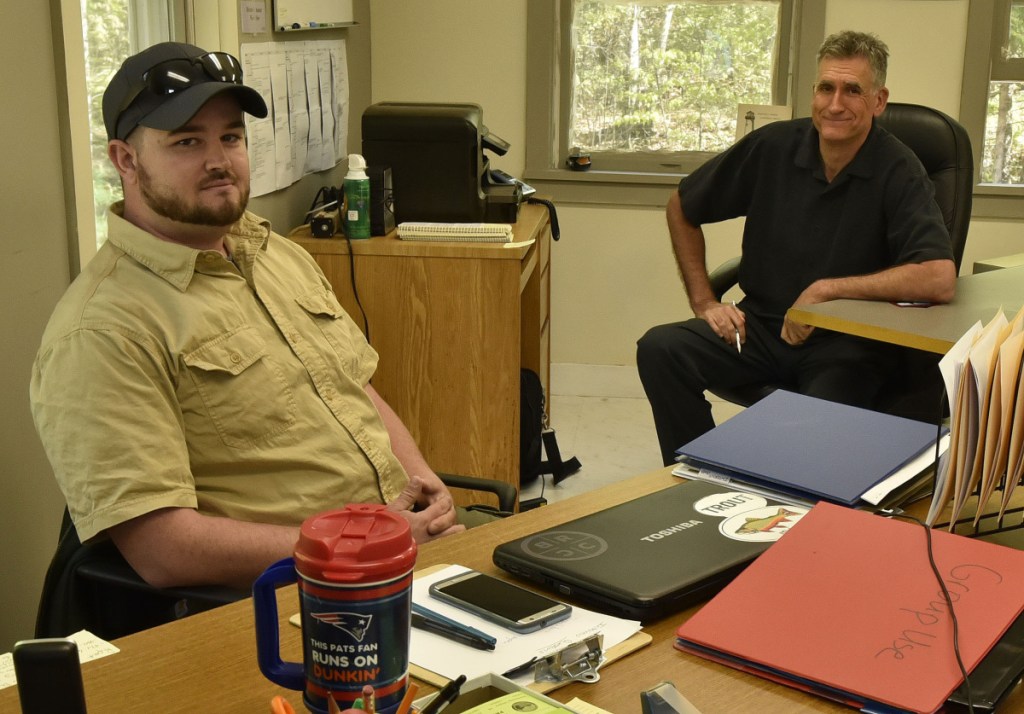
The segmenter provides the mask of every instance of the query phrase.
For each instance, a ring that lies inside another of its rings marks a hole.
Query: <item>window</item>
[[[980,159],[980,183],[1000,185],[1024,185],[1024,2],[1016,0],[1004,4],[995,20],[995,33],[990,50],[991,73],[988,90],[985,130]]]
[[[102,96],[109,79],[127,56],[154,43],[183,36],[184,9],[183,0],[61,0],[59,7],[62,32],[67,116],[63,117],[71,159],[65,184],[70,213],[70,235],[76,236],[78,243],[73,268],[75,275],[106,239],[106,210],[110,203],[119,199],[121,194],[119,177],[107,158],[107,139],[102,114]]]
[[[559,0],[555,10],[549,2],[532,2],[528,21],[530,48],[526,177],[556,195],[570,188],[543,183],[580,181],[659,185],[656,203],[663,203],[665,186],[732,144],[736,137],[737,104],[788,104],[795,107],[794,115],[806,114],[811,78],[800,79],[807,66],[795,51],[800,36],[809,29],[794,21],[802,4],[797,0]],[[590,155],[592,168],[585,176],[567,169],[566,160],[574,148]],[[811,37],[811,74],[814,70],[813,54],[823,34]],[[793,101],[791,88],[806,84],[808,90]],[[823,26],[823,14],[819,10],[808,13]]]
[[[1024,0],[971,0],[969,7],[966,52],[959,119],[968,131],[974,152],[978,180],[972,214],[977,217],[998,218],[1024,218],[1024,87]]]

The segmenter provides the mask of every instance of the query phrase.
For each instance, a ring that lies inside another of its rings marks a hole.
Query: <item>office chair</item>
[[[248,597],[249,591],[217,586],[202,586],[159,589],[148,584],[134,571],[110,539],[81,544],[67,508],[64,509],[57,548],[46,573],[37,613],[35,632],[37,638],[64,637],[83,628],[104,639],[110,640]],[[498,515],[510,515],[516,507],[517,489],[510,484],[490,479],[448,474],[437,474],[448,487],[491,493],[498,498],[498,507],[474,506],[469,508],[489,511]]]
[[[970,221],[974,175],[973,154],[966,130],[956,121],[938,110],[915,104],[889,103],[883,113],[875,121],[907,145],[920,159],[935,187],[935,199],[942,213],[951,238],[956,268],[959,273]],[[937,367],[940,356],[907,348],[902,351],[900,365],[883,388],[878,411],[934,423],[942,411],[942,383]],[[749,406],[778,388],[796,389],[793,385],[756,383],[729,388],[716,388],[710,391],[716,396],[744,407]],[[741,257],[733,257],[710,273],[711,286],[720,301],[726,291],[738,283]]]

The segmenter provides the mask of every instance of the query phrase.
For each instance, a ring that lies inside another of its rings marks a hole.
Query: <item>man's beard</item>
[[[249,190],[236,184],[241,192],[240,199],[237,204],[226,200],[213,208],[196,203],[190,205],[183,197],[169,193],[161,192],[145,169],[139,166],[139,187],[142,195],[148,205],[155,213],[169,219],[182,223],[207,226],[228,226],[236,222],[244,214],[249,196]],[[212,182],[231,178],[237,182],[237,178],[232,172],[218,171],[210,174],[206,180]]]

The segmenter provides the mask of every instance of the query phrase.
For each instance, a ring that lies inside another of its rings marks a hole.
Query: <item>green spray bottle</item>
[[[344,180],[345,209],[344,218],[344,232],[347,237],[353,239],[362,239],[371,237],[369,210],[370,206],[370,182],[366,172],[366,163],[364,157],[358,154],[350,154],[348,158],[348,172]]]

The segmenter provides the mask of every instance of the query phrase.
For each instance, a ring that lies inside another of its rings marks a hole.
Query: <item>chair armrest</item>
[[[713,270],[709,275],[711,286],[718,300],[721,301],[723,296],[729,289],[737,284],[741,257],[737,256],[726,261]]]
[[[251,595],[249,591],[214,585],[174,587],[161,589],[151,586],[139,576],[110,541],[101,541],[96,543],[88,543],[81,546],[80,563],[75,571],[78,576],[90,581],[177,599],[186,599],[213,605],[228,604]]]
[[[438,475],[442,482],[449,487],[488,492],[497,496],[500,510],[510,513],[514,512],[518,491],[516,487],[503,481],[478,477],[439,473]]]

